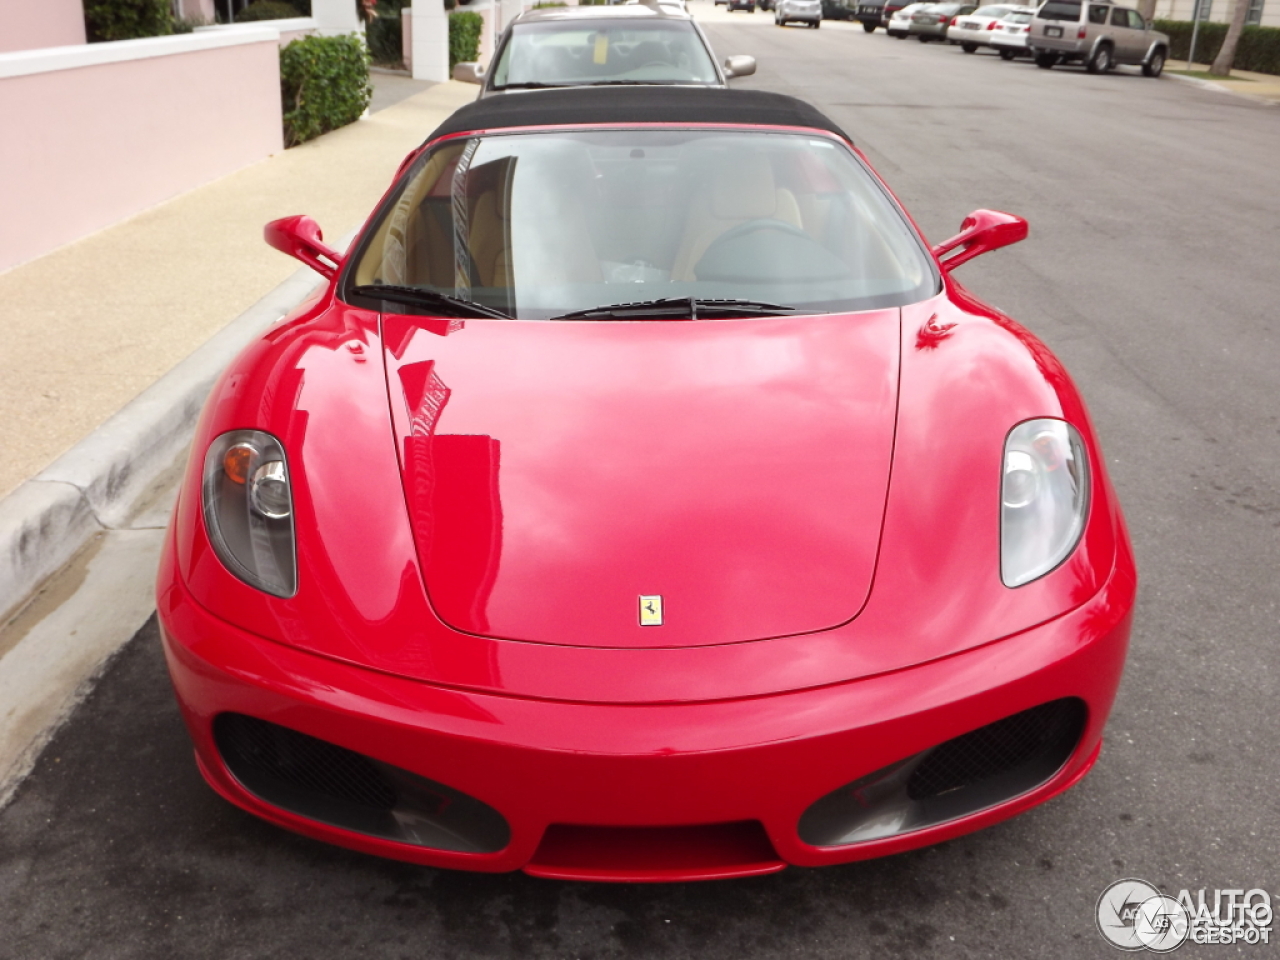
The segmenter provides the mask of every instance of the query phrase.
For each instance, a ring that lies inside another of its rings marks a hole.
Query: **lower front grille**
[[[1073,749],[1083,727],[1084,709],[1082,701],[1064,698],[1013,715],[948,741],[931,751],[913,772],[907,785],[907,793],[912,800],[923,801],[975,785],[1004,773],[1020,769],[1041,757],[1056,758],[1050,775]]]
[[[955,738],[847,784],[816,801],[803,813],[798,827],[801,840],[815,846],[838,846],[884,838],[944,823],[1010,800],[1049,781],[1068,760],[1083,734],[1087,712],[1082,700],[1066,697],[1014,714]]]
[[[779,859],[762,825],[757,820],[693,825],[629,827],[550,824],[532,860],[523,868],[531,875],[555,879],[624,882],[657,882],[719,879],[772,873],[784,869],[785,863]]]
[[[436,849],[472,853],[494,853],[507,846],[511,833],[502,815],[481,801],[444,785],[351,750],[274,723],[241,714],[225,713],[214,719],[214,740],[227,769],[249,792],[271,804],[304,817],[355,832]]]

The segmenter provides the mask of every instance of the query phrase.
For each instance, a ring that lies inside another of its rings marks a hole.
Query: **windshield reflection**
[[[354,287],[382,284],[421,288],[485,305],[515,318],[543,320],[603,305],[683,298],[762,301],[808,313],[847,312],[898,306],[932,295],[938,282],[930,260],[904,218],[850,150],[831,140],[801,135],[649,129],[567,133],[518,134],[450,140],[419,159],[377,221],[347,276],[347,296],[361,303]],[[396,308],[431,316],[430,306]]]

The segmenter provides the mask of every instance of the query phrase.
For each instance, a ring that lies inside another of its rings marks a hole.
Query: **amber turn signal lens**
[[[234,482],[242,485],[247,482],[251,463],[256,454],[256,450],[250,445],[242,443],[234,445],[228,449],[223,458],[223,469],[227,477]]]

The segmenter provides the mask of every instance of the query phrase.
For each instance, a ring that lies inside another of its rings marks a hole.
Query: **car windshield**
[[[976,10],[973,16],[982,17],[988,17],[997,18],[1002,17],[1009,12],[1009,8],[1005,6],[985,6]]]
[[[1028,13],[1013,13],[1003,18],[1003,22],[1019,24],[1029,23],[1032,19],[1032,14]]]
[[[345,281],[347,295],[367,304],[375,284],[396,290],[392,302],[401,303],[415,289],[479,304],[512,318],[541,320],[602,306],[679,298],[754,300],[806,313],[843,312],[901,305],[933,295],[939,282],[932,261],[902,215],[867,169],[845,145],[818,135],[650,128],[483,136],[448,140],[418,158],[382,207],[352,259]]]
[[[652,20],[637,17],[607,20],[556,21],[515,25],[494,69],[492,87],[498,90],[528,86],[571,86],[607,83],[681,84],[719,85],[719,80],[711,56],[690,20]]]

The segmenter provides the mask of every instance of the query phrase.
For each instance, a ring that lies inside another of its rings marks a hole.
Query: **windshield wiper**
[[[367,284],[354,286],[349,290],[352,294],[393,303],[432,308],[441,316],[452,317],[483,317],[501,319],[512,319],[510,316],[496,309],[474,301],[456,298],[424,288],[389,284]]]
[[[549,319],[556,320],[695,320],[700,318],[770,316],[795,312],[795,307],[760,301],[736,299],[671,298],[611,305],[572,312]]]
[[[529,81],[527,82],[521,82],[507,83],[499,86],[495,85],[493,90],[526,89],[543,89],[564,88],[574,86],[577,84],[557,83],[552,83]]]

